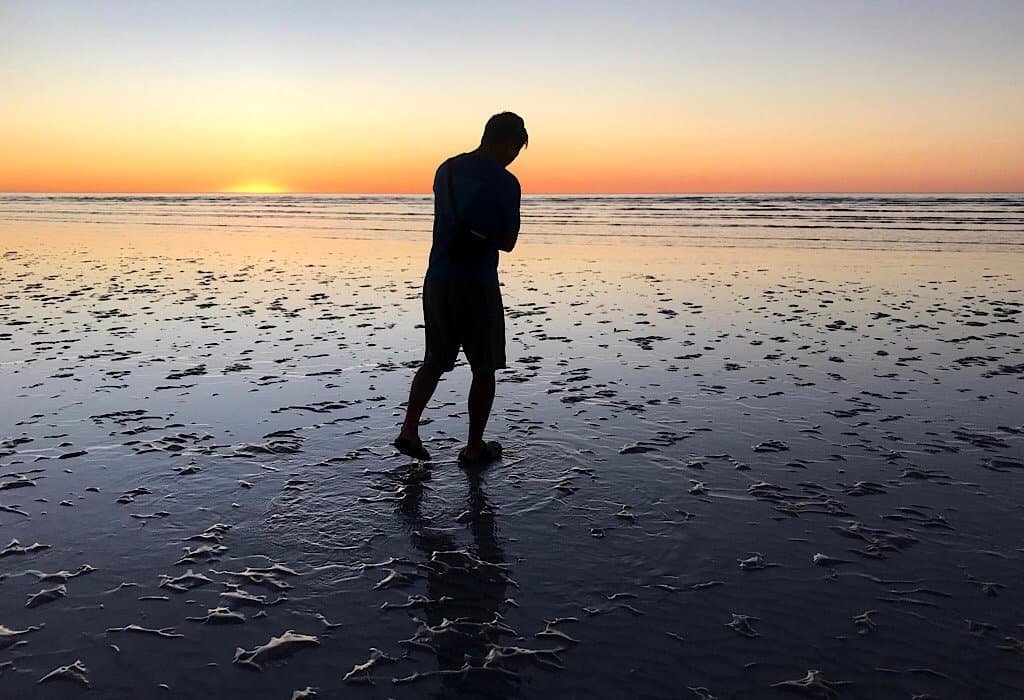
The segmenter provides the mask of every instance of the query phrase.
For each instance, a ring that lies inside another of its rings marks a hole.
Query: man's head
[[[528,136],[523,119],[515,113],[509,112],[503,112],[493,116],[487,121],[481,141],[481,148],[505,166],[509,165],[518,155],[522,148],[528,145]]]

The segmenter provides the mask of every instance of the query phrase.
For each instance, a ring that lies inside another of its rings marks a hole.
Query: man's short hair
[[[486,145],[511,145],[522,148],[528,145],[528,136],[523,119],[517,114],[510,112],[502,112],[491,117],[487,120],[481,142]]]

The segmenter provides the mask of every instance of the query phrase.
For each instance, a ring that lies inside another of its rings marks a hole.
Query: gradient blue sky
[[[0,190],[200,190],[245,187],[248,182],[297,191],[424,191],[438,158],[473,145],[488,114],[507,108],[523,113],[531,133],[531,148],[516,165],[528,191],[1024,190],[1024,2],[637,2],[633,3],[327,2],[7,2],[0,3],[0,152]]]

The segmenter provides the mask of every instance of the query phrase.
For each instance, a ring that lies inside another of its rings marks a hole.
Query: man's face
[[[517,157],[522,149],[521,145],[517,146],[507,145],[502,147],[501,155],[502,155],[501,161],[504,166],[511,164]]]

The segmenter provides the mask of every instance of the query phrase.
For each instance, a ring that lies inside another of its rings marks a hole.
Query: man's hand
[[[518,236],[518,231],[509,231],[502,234],[501,239],[498,246],[501,251],[508,252],[512,252],[517,242]]]

